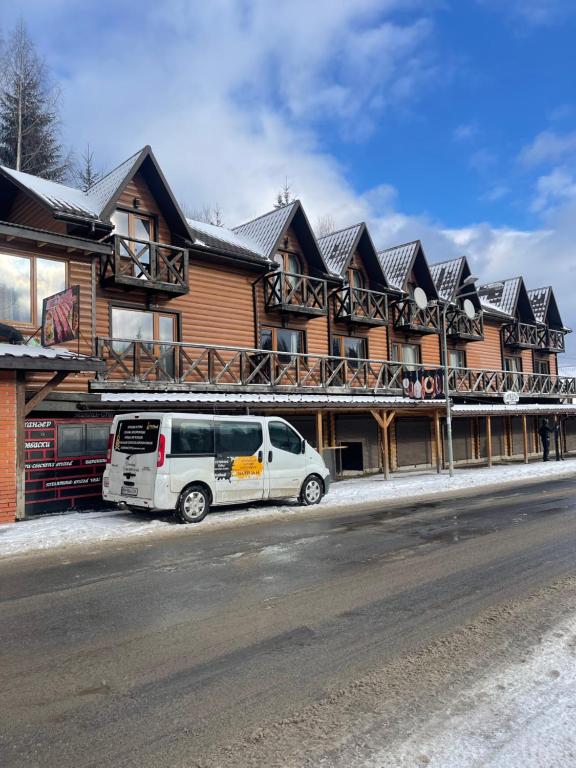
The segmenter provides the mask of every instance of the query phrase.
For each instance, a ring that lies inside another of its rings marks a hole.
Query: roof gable
[[[366,224],[363,222],[329,234],[318,239],[318,244],[325,261],[332,273],[343,279],[356,250],[374,283],[387,288],[387,282],[374,245]]]
[[[300,201],[296,200],[288,205],[274,210],[244,224],[232,228],[232,232],[253,241],[266,258],[272,260],[288,230],[292,226],[302,246],[312,271],[324,276],[329,276],[330,272],[324,260],[313,232]]]
[[[229,255],[242,257],[269,264],[269,260],[265,256],[258,244],[226,228],[198,221],[187,219],[187,223],[194,246],[199,249],[205,248],[217,250]]]
[[[548,286],[547,287],[528,290],[528,294],[536,320],[540,323],[544,323],[555,329],[560,330],[564,328],[552,287]]]
[[[486,284],[478,288],[478,294],[483,305],[490,311],[495,310],[524,322],[535,323],[536,319],[522,276]]]
[[[426,293],[429,300],[438,299],[438,294],[421,242],[418,240],[378,252],[378,257],[389,286],[404,293],[407,292],[409,276],[414,272],[417,283]]]
[[[463,256],[455,259],[437,263],[430,266],[430,270],[436,286],[440,299],[447,301],[453,301],[458,290],[462,287],[461,297],[469,298],[474,304],[477,310],[481,310],[481,305],[476,288],[473,284],[463,286],[464,281],[472,275],[467,258]]]

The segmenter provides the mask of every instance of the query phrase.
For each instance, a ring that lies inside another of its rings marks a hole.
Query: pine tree
[[[12,168],[53,180],[62,181],[70,171],[70,156],[64,154],[59,135],[59,91],[51,81],[45,64],[36,52],[32,41],[22,21],[16,25],[9,39],[2,57],[0,72],[0,163]]]
[[[291,185],[286,177],[284,182],[274,204],[274,208],[277,209],[284,207],[294,202],[295,198],[292,194],[291,189]]]
[[[102,178],[103,173],[95,168],[94,159],[94,154],[89,144],[87,144],[79,165],[76,171],[76,179],[78,184],[82,190],[86,191]]]

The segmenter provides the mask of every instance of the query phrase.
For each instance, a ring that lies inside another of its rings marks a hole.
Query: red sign
[[[42,327],[41,342],[43,346],[50,346],[77,339],[79,332],[79,286],[73,286],[43,300]]]

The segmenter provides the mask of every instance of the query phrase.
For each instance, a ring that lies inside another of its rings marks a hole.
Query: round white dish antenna
[[[476,312],[473,302],[469,299],[465,299],[463,303],[463,308],[466,315],[470,319],[474,319]]]
[[[424,290],[417,286],[414,290],[414,300],[417,306],[421,310],[425,310],[428,305],[428,299],[426,294]]]

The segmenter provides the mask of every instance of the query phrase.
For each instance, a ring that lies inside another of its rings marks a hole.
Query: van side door
[[[216,454],[214,467],[216,494],[216,503],[229,503],[258,500],[264,498],[264,443],[263,424],[259,421],[243,421],[239,419],[215,420],[215,446]]]
[[[303,438],[290,426],[282,421],[271,420],[267,423],[269,436],[269,450],[267,455],[269,484],[269,498],[279,498],[298,495],[306,474],[306,455],[302,451]]]

